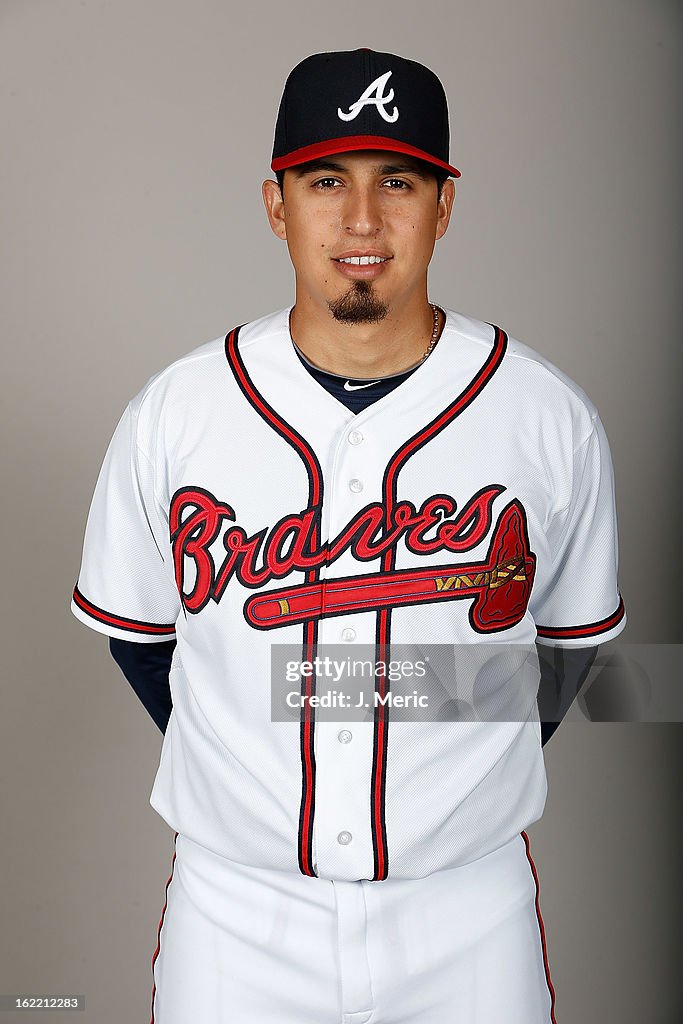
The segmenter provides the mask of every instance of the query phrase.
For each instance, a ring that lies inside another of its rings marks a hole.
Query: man
[[[295,303],[199,347],[150,379],[121,416],[95,488],[72,610],[87,625],[109,635],[113,654],[133,681],[147,674],[150,711],[166,733],[150,803],[176,832],[174,861],[154,959],[153,1021],[280,1024],[451,1024],[537,1024],[556,1020],[535,873],[525,829],[542,815],[547,790],[537,703],[538,661],[524,654],[537,640],[576,654],[579,677],[593,657],[577,653],[617,636],[626,622],[619,590],[613,481],[608,443],[596,409],[582,390],[549,362],[500,328],[429,302],[426,275],[436,241],[446,233],[455,195],[445,94],[437,77],[424,66],[394,55],[363,50],[309,56],[287,79],[277,120],[272,165],[279,180],[263,182],[263,199],[271,228],[287,245],[295,272]],[[444,697],[439,714],[404,716],[390,702],[399,687],[385,671],[405,645],[435,656],[449,648],[451,662],[426,671],[431,691]],[[325,652],[338,649],[375,665],[368,712],[324,717],[319,698],[327,692]],[[289,716],[274,713],[282,695],[274,665],[279,644],[298,657]],[[164,694],[167,660],[130,657],[156,643],[170,661],[170,700]]]

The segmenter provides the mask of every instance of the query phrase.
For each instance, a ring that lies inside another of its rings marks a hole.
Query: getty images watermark
[[[683,688],[681,684],[681,644],[624,644],[614,641],[593,649],[495,643],[462,644],[393,644],[383,659],[375,645],[319,644],[307,651],[300,644],[273,644],[271,648],[271,696],[273,721],[298,722],[306,715],[321,721],[373,721],[379,713],[397,721],[472,722],[524,722],[537,714],[540,721],[665,722],[683,722]]]

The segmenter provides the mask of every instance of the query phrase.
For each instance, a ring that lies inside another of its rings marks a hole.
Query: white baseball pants
[[[536,875],[524,832],[499,849],[474,862],[417,879],[334,881],[238,864],[220,857],[177,833],[174,858],[153,961],[152,1024],[366,1024],[555,1024],[554,995],[548,970]]]

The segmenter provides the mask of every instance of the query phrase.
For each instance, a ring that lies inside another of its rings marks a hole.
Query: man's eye
[[[410,185],[405,181],[401,179],[388,179],[384,183],[393,186],[398,186],[397,188],[393,188],[390,190],[401,190],[410,188]]]
[[[334,186],[338,179],[331,177],[320,179],[314,183],[314,187],[323,189],[327,190]]]

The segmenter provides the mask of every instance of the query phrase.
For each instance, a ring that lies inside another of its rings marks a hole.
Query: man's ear
[[[286,224],[285,217],[284,202],[281,190],[276,180],[267,179],[262,184],[262,194],[265,207],[270,226],[275,235],[282,240],[286,240]]]
[[[438,202],[438,216],[436,230],[436,240],[440,239],[445,233],[448,227],[455,197],[455,184],[452,178],[448,177],[444,182]]]

